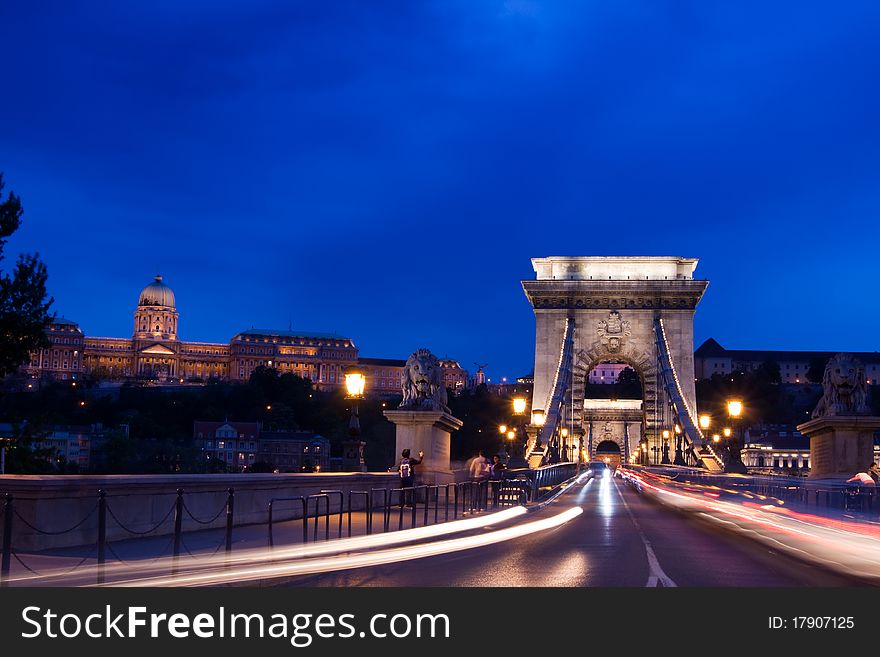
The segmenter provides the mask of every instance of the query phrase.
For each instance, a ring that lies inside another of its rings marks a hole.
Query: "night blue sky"
[[[5,1],[0,22],[3,100],[0,104],[0,170],[25,204],[25,222],[7,251],[39,251],[47,264],[57,313],[80,322],[88,335],[130,335],[138,291],[158,272],[176,290],[183,339],[222,341],[251,326],[336,331],[351,336],[366,357],[404,357],[420,345],[457,358],[473,372],[473,361],[487,362],[492,378],[520,375],[532,369],[534,320],[518,281],[532,276],[530,256],[675,254],[701,258],[697,275],[712,280],[696,317],[696,344],[712,335],[727,347],[878,350],[878,278],[880,195],[880,3],[791,1],[435,2],[43,2]]]

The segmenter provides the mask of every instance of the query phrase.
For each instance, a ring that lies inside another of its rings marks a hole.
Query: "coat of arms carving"
[[[619,351],[625,338],[631,334],[630,321],[622,320],[618,311],[611,311],[607,320],[600,320],[597,330],[601,344],[607,348],[607,350],[613,353]]]

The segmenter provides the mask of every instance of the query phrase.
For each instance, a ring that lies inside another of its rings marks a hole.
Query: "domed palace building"
[[[56,317],[45,329],[52,347],[34,353],[29,364],[23,368],[30,379],[78,380],[87,377],[102,381],[140,380],[145,382],[185,384],[203,383],[211,379],[226,381],[246,381],[258,366],[274,367],[281,373],[293,373],[312,380],[321,389],[334,389],[343,386],[345,368],[358,362],[358,351],[351,339],[332,333],[251,329],[237,334],[227,343],[187,342],[179,339],[179,319],[174,292],[159,275],[140,292],[135,313],[132,338],[86,337],[76,322]]]

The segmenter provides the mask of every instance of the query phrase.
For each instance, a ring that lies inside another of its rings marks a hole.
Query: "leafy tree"
[[[624,399],[641,399],[643,395],[642,385],[640,377],[634,369],[630,367],[626,367],[620,373],[617,381],[615,385],[617,398]]]
[[[0,377],[12,373],[28,360],[31,352],[49,346],[43,330],[53,299],[47,299],[46,283],[47,279],[46,267],[39,259],[37,254],[21,254],[11,274],[7,273],[0,274]],[[8,238],[20,227],[23,210],[19,197],[12,192],[2,201],[3,177],[0,173],[0,263],[3,258],[3,250]]]
[[[779,364],[773,360],[767,360],[760,364],[755,373],[755,377],[758,382],[768,384],[779,384],[781,381],[781,372]]]
[[[808,371],[807,372],[807,377],[810,382],[817,383],[821,383],[823,379],[825,368],[829,359],[826,357],[814,357],[810,362]]]

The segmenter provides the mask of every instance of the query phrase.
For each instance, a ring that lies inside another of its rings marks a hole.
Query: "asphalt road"
[[[488,586],[621,587],[669,586],[724,587],[852,586],[852,581],[798,562],[747,539],[721,531],[709,524],[671,511],[640,495],[620,480],[604,476],[574,487],[546,508],[528,518],[552,516],[577,504],[585,512],[562,527],[494,545],[445,555],[416,559],[393,564],[297,578],[285,583],[294,586],[442,586],[465,587]]]

